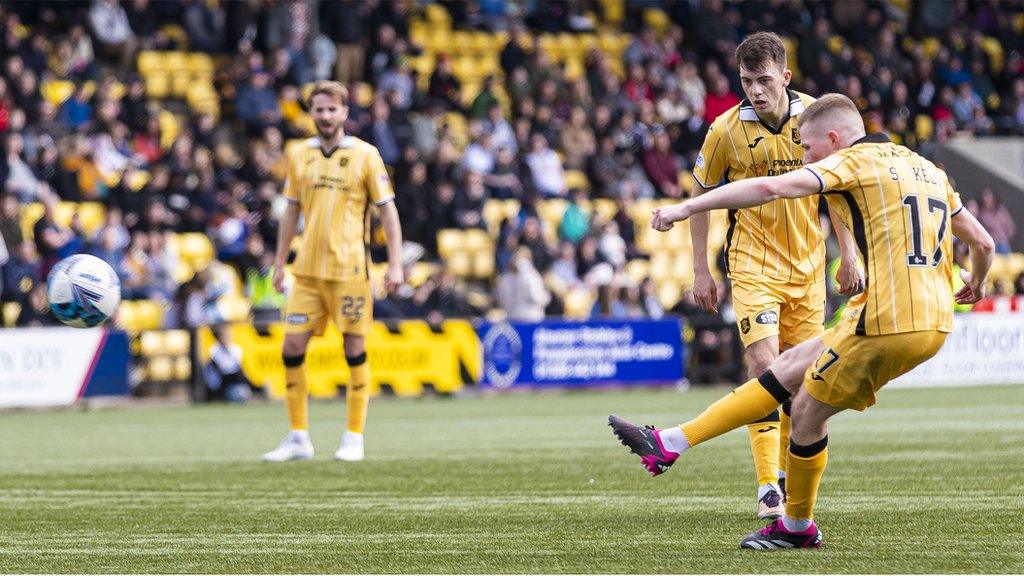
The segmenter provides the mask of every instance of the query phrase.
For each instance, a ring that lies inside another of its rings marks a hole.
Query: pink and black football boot
[[[609,425],[622,444],[630,448],[631,452],[639,456],[644,467],[654,477],[666,471],[679,458],[679,453],[667,450],[659,437],[659,430],[650,425],[642,427],[633,424],[615,415],[610,415],[608,420]]]
[[[822,535],[813,521],[808,529],[800,532],[793,532],[786,529],[781,518],[775,520],[763,528],[748,535],[741,540],[740,547],[745,549],[766,550],[773,550],[803,548],[820,548],[823,543]]]

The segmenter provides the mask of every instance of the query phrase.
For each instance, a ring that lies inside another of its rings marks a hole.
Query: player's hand
[[[657,230],[663,232],[667,231],[673,228],[675,222],[687,219],[689,216],[685,203],[676,205],[656,208],[652,213],[651,227]]]
[[[279,293],[283,294],[285,291],[285,275],[283,269],[280,267],[275,267],[273,277],[273,283],[275,290]]]
[[[695,270],[694,277],[693,292],[694,298],[699,307],[704,311],[717,314],[718,310],[717,305],[718,301],[717,292],[717,285],[709,271],[704,270],[700,271]]]
[[[399,265],[389,264],[387,271],[384,278],[386,291],[390,294],[395,292],[404,282],[404,273],[402,267]]]
[[[973,304],[985,297],[986,287],[983,279],[977,281],[971,273],[964,269],[960,269],[960,275],[965,284],[954,296],[955,300],[957,304]]]
[[[838,292],[842,295],[847,296],[852,296],[864,290],[866,283],[864,275],[857,265],[856,261],[850,261],[842,260],[837,273]]]

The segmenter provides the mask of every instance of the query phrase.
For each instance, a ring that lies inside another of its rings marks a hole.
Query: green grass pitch
[[[344,410],[342,402],[315,402],[310,413],[318,456],[311,462],[271,465],[256,461],[261,453],[275,446],[285,430],[284,408],[279,404],[0,413],[0,572],[407,573],[637,572],[816,573],[1024,572],[1021,523],[1024,507],[1024,386],[937,390],[884,391],[876,408],[835,418],[830,435],[830,461],[818,502],[818,519],[826,539],[823,550],[768,553],[738,550],[738,538],[760,526],[754,518],[754,478],[745,432],[734,432],[689,452],[667,474],[652,480],[604,424],[609,412],[660,425],[681,422],[724,393],[724,388],[689,391],[645,390],[590,393],[523,394],[457,399],[378,400],[371,403],[365,463],[334,463]]]

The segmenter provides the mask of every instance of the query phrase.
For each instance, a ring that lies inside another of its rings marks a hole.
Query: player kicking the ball
[[[364,141],[344,134],[343,126],[348,114],[348,91],[338,82],[322,81],[315,84],[308,103],[318,134],[288,157],[288,176],[283,193],[289,204],[282,219],[275,259],[274,286],[283,292],[285,266],[300,214],[304,217],[305,228],[293,267],[295,278],[286,306],[283,357],[286,374],[286,402],[291,431],[276,449],[263,455],[263,461],[276,462],[311,459],[314,453],[309,437],[305,354],[311,335],[322,335],[330,318],[344,336],[344,353],[351,372],[347,390],[347,428],[335,459],[358,462],[364,458],[363,433],[368,405],[370,376],[366,358],[365,337],[372,321],[372,298],[368,270],[369,259],[368,248],[370,203],[378,206],[387,241],[388,267],[384,282],[389,293],[404,282],[401,261],[401,231],[391,183],[378,150]]]
[[[994,248],[993,239],[963,205],[943,172],[924,158],[879,134],[865,135],[863,121],[854,104],[845,96],[830,93],[806,108],[799,124],[807,167],[777,177],[761,177],[731,183],[698,198],[654,211],[652,226],[661,232],[696,214],[714,209],[738,209],[756,206],[775,199],[823,195],[853,234],[866,267],[866,289],[853,300],[839,325],[783,353],[761,374],[707,408],[701,415],[677,427],[662,429],[635,426],[614,415],[608,419],[616,436],[638,456],[653,476],[666,471],[687,449],[769,414],[785,401],[792,399],[792,430],[787,462],[788,494],[784,516],[741,540],[740,547],[752,549],[818,548],[823,539],[813,519],[814,504],[827,460],[827,420],[845,409],[864,410],[875,403],[875,394],[882,386],[930,358],[940,349],[953,325],[953,303],[972,303],[983,297]],[[971,273],[962,273],[966,285],[954,295],[951,276],[952,244],[949,232],[970,246]]]

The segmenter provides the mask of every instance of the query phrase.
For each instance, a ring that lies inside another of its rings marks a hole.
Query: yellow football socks
[[[779,437],[780,429],[777,412],[762,421],[747,425],[748,432],[758,484],[777,483],[780,442]]]
[[[780,411],[780,418],[778,464],[778,477],[782,478],[786,476],[786,464],[788,456],[790,441],[791,420],[788,413],[789,409],[789,403],[787,400],[783,405]]]
[[[298,357],[298,364],[293,366],[288,365],[290,359],[286,359],[285,373],[286,379],[286,404],[291,430],[308,430],[308,406],[306,372],[302,357]]]
[[[827,436],[821,440],[810,446],[802,446],[791,444],[788,460],[786,485],[787,489],[786,516],[793,519],[806,520],[813,518],[813,510],[821,478],[826,467],[828,457]]]
[[[708,407],[702,414],[681,426],[690,446],[694,446],[739,427],[761,419],[775,410],[781,402],[788,398],[788,394],[771,372],[767,371],[760,378],[751,380],[735,389],[729,394]]]
[[[350,368],[350,377],[347,389],[346,399],[347,409],[347,430],[354,433],[363,434],[368,410],[370,373],[365,353],[355,357],[347,358]]]

